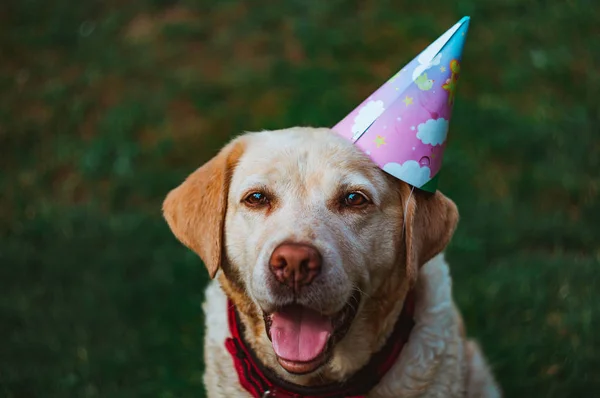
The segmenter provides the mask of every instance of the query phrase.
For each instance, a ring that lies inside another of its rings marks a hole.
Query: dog
[[[442,253],[452,237],[459,219],[456,205],[439,191],[433,194],[415,189],[381,170],[364,152],[328,128],[297,127],[274,131],[251,132],[237,136],[164,198],[163,215],[176,238],[201,257],[212,279],[205,291],[204,381],[208,397],[263,397],[340,396],[393,397],[501,397],[501,391],[477,343],[466,338],[462,318],[452,298],[450,271]],[[360,374],[363,391],[356,394],[343,390]],[[338,395],[326,386],[339,386]]]

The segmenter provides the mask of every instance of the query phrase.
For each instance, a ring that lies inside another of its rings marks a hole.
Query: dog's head
[[[382,344],[400,310],[407,291],[416,279],[419,267],[442,251],[450,239],[459,218],[455,205],[440,193],[430,194],[413,190],[406,184],[385,173],[354,145],[328,129],[293,128],[285,130],[245,134],[229,143],[218,155],[197,170],[167,196],[163,206],[165,217],[176,237],[200,256],[212,277],[222,268],[221,285],[237,306],[246,325],[246,337],[261,359],[296,382],[309,380],[296,375],[326,375],[339,378],[363,365]]]

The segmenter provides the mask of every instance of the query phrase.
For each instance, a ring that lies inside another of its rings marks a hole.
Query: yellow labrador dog
[[[442,194],[419,191],[383,172],[358,148],[329,129],[299,128],[243,134],[224,147],[214,158],[191,174],[181,185],[169,193],[163,204],[164,215],[176,238],[200,256],[213,280],[206,289],[205,384],[209,397],[497,397],[501,394],[477,344],[466,339],[461,317],[452,299],[450,273],[442,253],[452,236],[459,218],[455,204]]]

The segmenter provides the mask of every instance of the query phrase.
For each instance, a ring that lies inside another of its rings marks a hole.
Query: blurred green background
[[[207,275],[199,259],[173,238],[159,212],[165,193],[216,152],[227,139],[243,131],[304,125],[331,126],[464,14],[472,17],[440,189],[457,202],[462,219],[447,255],[453,268],[455,296],[466,318],[469,334],[480,340],[507,397],[600,397],[600,127],[600,6],[593,0],[545,1],[506,0],[410,1],[276,1],[108,0],[4,0],[0,5],[0,397],[202,397],[202,297]]]

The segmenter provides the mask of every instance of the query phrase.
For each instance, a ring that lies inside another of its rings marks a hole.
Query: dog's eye
[[[358,207],[363,206],[369,203],[369,199],[363,194],[359,192],[353,192],[346,194],[344,198],[344,203],[346,206],[353,207]]]
[[[244,198],[244,202],[248,205],[254,207],[260,206],[264,205],[268,203],[268,199],[266,195],[260,192],[252,192]]]

